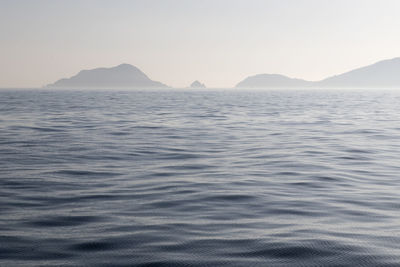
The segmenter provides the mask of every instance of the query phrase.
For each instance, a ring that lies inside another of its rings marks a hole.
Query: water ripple
[[[0,90],[0,266],[398,266],[400,261],[400,216],[399,151],[400,97],[397,91],[326,91],[316,90],[272,91],[210,90],[202,91],[184,90],[100,91]]]

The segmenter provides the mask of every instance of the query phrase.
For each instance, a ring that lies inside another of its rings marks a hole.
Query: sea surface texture
[[[164,90],[111,91],[0,90],[0,266],[400,266],[400,92],[384,90],[331,90],[256,91],[252,90]]]

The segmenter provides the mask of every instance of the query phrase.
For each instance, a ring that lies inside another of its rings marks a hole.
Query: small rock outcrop
[[[193,82],[190,86],[190,88],[206,88],[205,84],[202,83],[197,80]]]

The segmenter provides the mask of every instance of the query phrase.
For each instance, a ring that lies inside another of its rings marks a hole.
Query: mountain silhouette
[[[315,83],[315,84],[319,86],[326,87],[365,88],[400,87],[400,58],[393,58],[395,59],[384,60],[368,66],[360,68],[338,75],[331,77]]]
[[[329,77],[323,80],[314,82],[301,79],[292,78],[278,74],[260,74],[248,77],[236,85],[237,88],[383,88],[400,88],[400,57],[381,61],[374,64],[356,69],[350,71],[342,74]],[[61,79],[52,84],[45,86],[51,88],[148,88],[163,88],[167,87],[165,84],[151,80],[148,76],[135,66],[127,64],[122,64],[109,68],[99,68],[81,71],[73,77]],[[189,88],[205,88],[205,85],[198,81],[194,81]]]
[[[320,81],[313,82],[300,79],[295,79],[287,77],[283,75],[275,74],[260,74],[248,77],[236,85],[237,88],[383,88],[400,88],[400,58],[393,58],[395,59],[383,60],[371,65],[360,68],[338,75],[330,77]]]
[[[167,86],[159,82],[149,79],[148,76],[136,67],[129,64],[121,64],[117,66],[109,68],[99,68],[88,70],[83,70],[73,77],[61,79],[52,84],[47,85],[47,87],[54,88],[133,88],[137,87],[144,88],[150,87],[155,88],[162,88]]]
[[[286,76],[277,74],[260,74],[251,76],[238,83],[236,86],[238,88],[279,88],[306,87],[310,86],[312,82],[307,81],[299,79],[290,78]]]

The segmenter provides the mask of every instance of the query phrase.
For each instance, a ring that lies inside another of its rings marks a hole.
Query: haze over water
[[[112,91],[102,90],[85,91],[53,90],[0,90],[0,266],[13,266],[272,266],[397,266],[400,261],[400,185],[399,180],[400,166],[400,92],[384,90],[268,90],[163,90]]]

